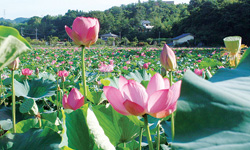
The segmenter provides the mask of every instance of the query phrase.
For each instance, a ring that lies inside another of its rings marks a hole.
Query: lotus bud
[[[12,63],[8,65],[8,68],[11,70],[17,70],[19,67],[19,63],[20,61],[18,56]]]
[[[66,78],[67,77],[63,76],[61,78],[62,82],[65,82]]]
[[[39,68],[36,68],[35,73],[37,76],[39,73]]]
[[[166,70],[167,71],[173,71],[177,68],[176,57],[174,53],[170,47],[166,44],[165,44],[161,53],[160,57],[160,61],[162,65]]]
[[[100,27],[98,19],[94,18],[78,17],[74,20],[72,27],[72,29],[67,26],[65,26],[65,29],[70,38],[78,45],[81,46],[86,45],[84,46],[88,47],[96,42],[98,38],[99,29]]]

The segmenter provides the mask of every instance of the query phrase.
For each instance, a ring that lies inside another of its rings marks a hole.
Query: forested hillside
[[[52,16],[48,15],[41,18],[41,17],[34,16],[24,23],[15,24],[0,22],[2,24],[15,27],[26,37],[35,38],[36,30],[37,28],[37,33],[38,39],[48,39],[48,37],[54,36],[58,37],[62,40],[69,39],[63,27],[66,25],[71,26],[74,19],[78,16],[93,17],[98,18],[101,25],[100,34],[103,34],[111,32],[115,34],[120,35],[127,38],[131,41],[137,40],[144,41],[149,38],[171,38],[187,32],[192,33],[195,37],[196,43],[202,43],[207,46],[216,46],[224,44],[222,40],[225,36],[234,35],[238,35],[243,37],[243,43],[250,44],[250,0],[191,0],[189,5],[187,4],[168,4],[161,0],[153,1],[155,0],[150,0],[147,2],[140,3],[135,3],[127,5],[116,6],[104,11],[96,11],[84,12],[80,10],[69,10],[64,15]],[[142,20],[149,20],[154,28],[149,32],[143,32],[139,30]]]
[[[188,8],[189,16],[184,18],[180,21],[175,22],[171,31],[175,36],[184,32],[189,32],[195,35],[197,42],[201,41],[206,45],[219,45],[223,44],[222,39],[226,36],[237,35],[241,36],[243,40],[242,43],[250,45],[250,0],[191,0]]]

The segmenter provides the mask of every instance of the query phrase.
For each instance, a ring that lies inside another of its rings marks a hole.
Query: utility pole
[[[25,36],[23,34],[23,27],[21,27],[21,36]]]
[[[159,43],[157,44],[160,44],[160,31],[159,34]]]
[[[38,28],[37,30],[37,28],[35,29],[36,33],[36,40],[38,40],[37,35]]]

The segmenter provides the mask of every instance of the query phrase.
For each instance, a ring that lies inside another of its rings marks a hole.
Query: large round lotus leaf
[[[21,54],[26,51],[31,49],[31,47],[27,41],[21,36],[17,30],[11,27],[1,26],[0,27],[0,70],[1,70],[12,62]]]
[[[22,96],[28,99],[31,99],[29,98],[36,100],[46,97],[49,97],[55,95],[55,90],[56,84],[53,82],[49,80],[39,79],[35,80],[30,80],[32,81],[25,80],[23,83],[23,84],[15,80],[14,84],[16,93],[16,96]]]
[[[201,78],[190,71],[187,71],[184,76],[181,89],[181,95],[178,101],[175,126],[176,136],[174,143],[172,145],[172,149],[197,149],[216,150],[233,149],[238,150],[249,149],[250,145],[250,85],[250,47],[243,56],[240,63],[236,69],[221,69],[208,81]]]
[[[59,149],[59,144],[61,140],[61,136],[56,132],[49,128],[44,128],[46,129],[31,129],[28,131],[24,133],[9,133],[0,138],[0,149],[27,150],[54,150]]]

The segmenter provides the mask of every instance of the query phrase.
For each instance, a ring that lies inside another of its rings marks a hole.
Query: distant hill
[[[26,18],[20,17],[13,20],[9,19],[0,18],[0,21],[4,22],[8,22],[16,24],[21,23],[23,23],[29,20],[31,18]]]
[[[17,23],[23,23],[29,20],[31,18],[26,18],[21,17],[14,19],[14,22]]]

